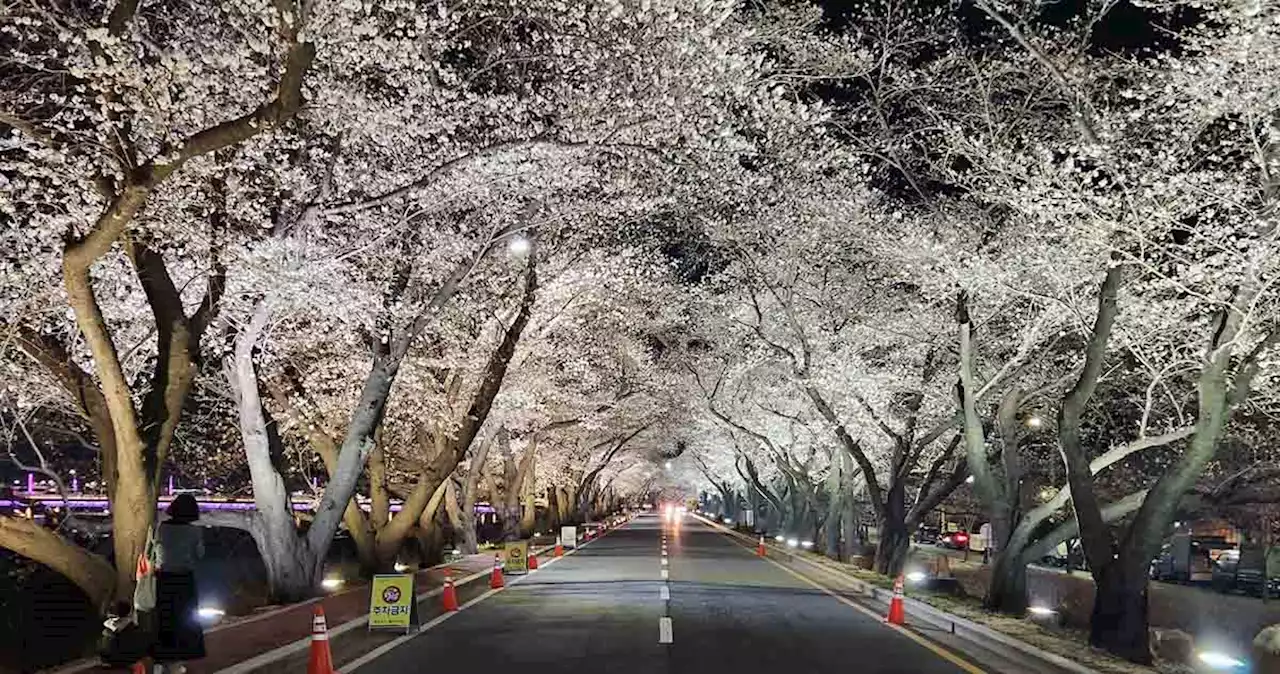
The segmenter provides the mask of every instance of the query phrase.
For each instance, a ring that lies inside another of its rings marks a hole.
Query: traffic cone
[[[893,591],[893,596],[891,600],[888,614],[885,619],[887,623],[898,625],[905,625],[905,615],[903,598],[904,586],[904,579],[901,573],[895,580]]]
[[[557,536],[556,543],[554,549],[554,557],[562,557],[564,553],[564,550],[561,537]]]
[[[763,535],[760,535],[758,545],[756,551],[757,556],[762,557],[766,557],[766,549]]]
[[[490,582],[491,589],[504,588],[503,566],[500,554],[495,554],[495,562],[491,573]]]
[[[446,569],[444,575],[444,586],[442,594],[442,609],[447,612],[458,611],[459,605],[451,569]]]
[[[152,674],[152,660],[148,657],[131,665],[130,670],[131,674]]]
[[[328,637],[326,621],[322,604],[316,603],[313,614],[313,629],[310,646],[310,653],[307,670],[308,674],[334,674],[333,664]]]
[[[538,559],[536,554],[530,553],[528,556],[527,567],[530,571],[538,569]]]

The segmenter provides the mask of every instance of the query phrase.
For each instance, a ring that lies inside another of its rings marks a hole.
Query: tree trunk
[[[273,461],[273,436],[262,403],[253,361],[253,352],[270,316],[270,307],[267,301],[261,301],[255,308],[249,321],[235,338],[233,358],[226,364],[226,376],[236,400],[239,425],[250,475],[256,509],[254,523],[250,528],[267,571],[269,592],[276,602],[295,601],[310,596],[315,590],[320,565],[296,527],[289,494],[283,478]]]
[[[483,440],[471,462],[463,489],[459,511],[460,534],[462,538],[462,544],[461,548],[464,554],[476,554],[478,550],[478,539],[476,527],[475,506],[478,494],[481,488],[480,481],[484,472],[491,440]]]
[[[433,515],[429,518],[422,518],[416,534],[420,565],[427,567],[441,563],[444,559],[444,533],[438,516]]]
[[[531,537],[536,528],[536,518],[537,514],[536,505],[536,452],[536,436],[525,451],[529,452],[528,461],[528,467],[525,471],[521,486],[521,495],[522,509],[519,535],[523,538]]]
[[[251,530],[266,569],[271,601],[282,604],[296,602],[308,598],[314,594],[319,580],[317,571],[321,565],[317,564],[306,544],[306,539],[300,535],[291,521],[266,520],[260,518],[255,529]]]
[[[1024,615],[1027,607],[1027,573],[1026,564],[1021,560],[1020,550],[1004,549],[997,556],[993,566],[990,581],[984,601],[985,606],[989,609],[1016,616]]]
[[[392,570],[406,542],[425,518],[429,519],[438,507],[444,495],[444,486],[431,468],[420,474],[412,491],[406,498],[399,512],[394,514],[376,533],[374,543],[374,573],[386,573]]]
[[[844,506],[844,512],[841,518],[841,530],[840,534],[841,544],[840,557],[841,561],[847,561],[854,556],[861,554],[862,543],[858,530],[859,519],[858,508],[852,497],[848,498]]]
[[[459,547],[463,554],[470,555],[478,553],[478,538],[476,528],[476,521],[474,512],[468,513],[464,507],[460,512],[460,528],[459,532],[461,539]]]
[[[562,525],[573,524],[571,517],[573,496],[566,487],[561,486],[556,488],[558,496],[559,518]]]
[[[499,429],[495,440],[503,461],[503,487],[499,498],[493,504],[501,523],[501,540],[505,542],[519,540],[521,523],[520,498],[522,490],[520,470],[512,454],[509,435],[505,427]]]
[[[0,546],[44,565],[65,576],[84,592],[95,607],[104,608],[112,596],[116,571],[106,559],[83,548],[65,539],[31,519],[6,516],[0,516]]]
[[[843,500],[848,496],[843,488],[844,484],[843,463],[839,460],[840,454],[836,454],[827,479],[826,489],[827,493],[827,510],[823,525],[824,539],[823,549],[826,556],[835,559],[841,559],[840,543],[841,521],[843,514]]]
[[[842,559],[840,545],[841,521],[843,513],[841,508],[837,507],[829,508],[822,530],[824,534],[824,554],[829,557],[835,559]]]
[[[359,476],[373,447],[373,437],[381,421],[401,360],[378,355],[370,369],[338,453],[336,470],[332,472],[321,502],[317,507],[308,535],[309,542],[317,555],[317,563],[326,556],[334,535],[354,495]],[[362,566],[368,561],[362,558]]]
[[[549,486],[546,491],[547,497],[547,518],[553,534],[558,534],[562,523],[558,494],[559,490],[554,486]]]
[[[459,286],[476,264],[491,249],[485,248],[458,266],[410,325],[377,345],[372,365],[363,385],[338,453],[336,465],[308,533],[308,542],[319,560],[323,560],[342,516],[353,497],[360,473],[374,445],[374,437],[383,419],[388,399],[399,368],[411,344],[441,307],[455,295]],[[524,295],[519,313],[491,360],[503,360],[498,376],[488,371],[463,422],[459,437],[471,437],[488,412],[521,331],[528,320],[536,288],[535,257],[531,252]]]
[[[132,596],[134,565],[155,518],[156,480],[198,360],[200,336],[218,302],[213,283],[192,320],[185,316],[180,295],[167,273],[156,275],[148,262],[158,262],[163,272],[163,259],[155,255],[138,268],[139,278],[155,316],[162,354],[171,343],[179,347],[157,361],[152,380],[152,393],[144,403],[144,416],[151,401],[160,401],[166,413],[161,417],[139,417],[134,407],[132,392],[93,288],[91,274],[95,262],[109,253],[147,203],[150,194],[188,161],[237,144],[292,118],[301,103],[301,84],[314,56],[314,45],[296,40],[288,50],[285,67],[273,99],[238,117],[200,131],[162,157],[135,167],[85,236],[66,242],[62,262],[64,286],[78,326],[91,353],[111,419],[116,450],[114,475],[118,481],[108,492],[112,514],[116,574],[115,595],[122,600]],[[125,29],[122,23],[110,28],[116,36]],[[296,39],[297,25],[285,29]]]
[[[890,522],[882,519],[880,523],[880,535],[875,552],[874,567],[877,572],[894,578],[903,571],[910,548],[910,539],[909,534],[902,522]]]
[[[895,577],[903,571],[910,548],[910,533],[906,521],[905,486],[902,481],[896,479],[886,494],[885,508],[879,522],[880,534],[875,553],[875,570],[879,573]]]
[[[444,503],[446,514],[453,532],[454,546],[461,552],[466,552],[463,548],[464,542],[462,538],[465,525],[458,497],[458,488],[452,478],[446,481]]]
[[[1149,645],[1148,618],[1148,579],[1145,573],[1125,573],[1120,564],[1112,564],[1098,577],[1090,628],[1090,644],[1133,662],[1150,665],[1152,661]]]

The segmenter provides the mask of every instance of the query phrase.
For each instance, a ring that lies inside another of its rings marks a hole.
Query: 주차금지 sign
[[[372,582],[369,618],[369,629],[390,628],[409,629],[411,625],[412,611],[414,598],[413,585],[413,576],[408,574],[396,574],[394,575],[375,575]]]
[[[509,574],[524,574],[528,572],[528,541],[511,541],[504,544],[505,557],[504,562],[504,571]]]

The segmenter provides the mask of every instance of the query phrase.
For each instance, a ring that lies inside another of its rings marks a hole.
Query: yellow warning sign
[[[413,583],[413,576],[408,574],[398,575],[375,575],[372,582],[369,619],[369,629],[388,628],[398,628],[408,630],[411,624],[412,606],[414,600]]]
[[[504,544],[504,569],[507,574],[524,574],[528,572],[528,540],[522,540],[520,541],[511,541]]]

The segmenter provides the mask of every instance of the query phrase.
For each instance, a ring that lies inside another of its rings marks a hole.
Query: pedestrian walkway
[[[260,615],[213,629],[206,633],[207,658],[187,664],[190,674],[211,674],[222,671],[247,672],[274,667],[279,662],[299,653],[305,658],[307,644],[310,637],[314,605],[317,601],[323,606],[330,633],[342,638],[334,638],[335,651],[339,641],[344,648],[359,648],[354,642],[367,630],[355,629],[364,627],[369,608],[369,584],[363,583],[315,600],[275,609]],[[420,595],[443,588],[444,568],[455,569],[455,576],[464,578],[488,570],[492,563],[492,553],[481,553],[416,573],[414,582],[415,592]]]
[[[323,607],[333,644],[335,660],[339,665],[372,650],[395,636],[382,633],[371,633],[366,629],[369,606],[369,585],[367,581],[357,581],[338,591],[300,603],[266,609],[256,615],[237,618],[205,630],[207,658],[187,663],[190,674],[242,674],[284,669],[304,671],[314,608],[318,604]],[[486,580],[493,564],[493,551],[485,551],[414,573],[414,589],[417,596],[420,620],[425,621],[438,612],[438,596],[444,587],[444,571],[451,568],[460,600],[465,601],[487,589]],[[98,660],[90,658],[49,670],[49,674],[78,674],[98,670]],[[533,549],[541,556],[550,556],[552,538],[542,537],[532,540]]]

